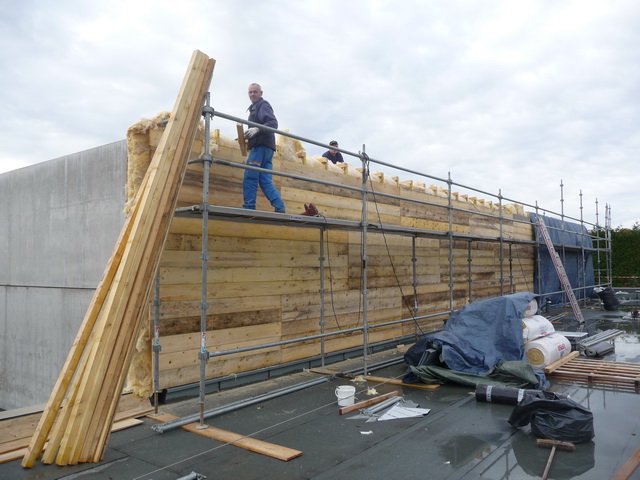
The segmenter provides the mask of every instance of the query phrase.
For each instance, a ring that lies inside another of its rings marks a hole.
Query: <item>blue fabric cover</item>
[[[562,245],[572,247],[583,247],[588,250],[594,246],[592,240],[588,235],[588,230],[582,225],[540,215],[546,224],[552,242],[556,248],[562,262],[568,278],[577,299],[587,298],[593,293],[593,288],[575,290],[579,288],[594,285],[594,276],[593,255],[590,250],[583,251],[562,249]],[[553,305],[560,305],[563,301],[563,294],[546,295],[545,292],[564,291],[561,283],[544,240],[539,230],[535,213],[531,213],[530,217],[537,233],[538,240],[541,244],[538,253],[540,261],[535,273],[535,292],[542,295],[541,306],[545,304],[548,298]]]
[[[479,375],[483,375],[503,361],[525,360],[524,343],[522,329],[522,319],[527,306],[536,295],[530,292],[523,292],[472,303],[454,312],[440,332],[426,336],[423,341],[427,344],[433,344],[442,348],[441,357],[449,369]]]

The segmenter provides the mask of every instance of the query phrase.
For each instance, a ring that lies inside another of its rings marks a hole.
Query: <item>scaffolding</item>
[[[408,323],[415,324],[414,337],[426,332],[421,331],[417,321],[448,316],[454,311],[454,245],[459,241],[467,244],[467,275],[468,303],[476,301],[472,276],[472,246],[478,243],[489,243],[499,246],[499,281],[500,295],[515,293],[514,250],[523,246],[532,248],[537,252],[544,246],[538,237],[531,239],[514,238],[505,232],[504,206],[509,202],[531,208],[535,215],[552,215],[561,219],[563,236],[565,222],[577,222],[581,227],[581,235],[591,239],[592,247],[567,245],[563,240],[557,247],[563,259],[567,252],[577,252],[585,263],[588,254],[593,254],[599,266],[604,256],[606,268],[596,270],[596,285],[586,285],[586,271],[582,269],[583,280],[578,297],[584,299],[593,287],[611,284],[611,264],[610,207],[606,208],[604,227],[586,222],[582,214],[582,192],[580,192],[580,219],[565,215],[563,186],[561,182],[561,213],[541,209],[537,204],[529,205],[503,196],[501,190],[496,194],[454,182],[449,172],[445,179],[371,158],[364,150],[354,152],[216,111],[210,106],[208,93],[203,111],[205,133],[204,155],[190,162],[201,164],[203,169],[202,203],[176,209],[175,216],[202,220],[202,278],[200,350],[198,356],[200,364],[199,401],[201,426],[207,415],[204,408],[206,387],[205,364],[212,358],[313,340],[320,341],[320,365],[325,366],[325,340],[330,337],[356,332],[362,333],[361,355],[363,359],[362,373],[367,375],[370,367],[368,355],[372,347],[368,341],[371,329]],[[208,224],[210,220],[289,226],[318,230],[320,290],[320,330],[318,334],[237,348],[212,352],[207,351],[206,318],[207,314]],[[214,117],[265,130],[309,144],[339,151],[343,154],[358,159],[361,164],[361,187],[356,187],[285,172],[264,169],[216,158],[210,152],[210,127]],[[268,212],[209,204],[209,176],[211,166],[222,168],[240,168],[351,191],[358,195],[362,204],[362,216],[359,221]],[[410,237],[411,243],[413,305],[405,305],[410,313],[409,317],[370,325],[367,315],[368,294],[367,275],[368,266],[367,235],[372,233]],[[330,230],[361,232],[361,278],[362,326],[328,332],[325,328],[325,237]],[[417,292],[418,285],[416,243],[419,238],[439,239],[448,243],[448,308],[442,311],[421,315]],[[375,203],[378,197],[415,203],[421,206],[447,210],[448,230],[439,230],[384,224],[380,218],[371,220],[367,217],[371,201]],[[370,170],[372,164],[410,174],[446,185],[446,206],[439,203],[399,196],[374,190]],[[496,200],[497,213],[490,213],[454,206],[453,187],[464,189]],[[162,389],[159,383],[160,325],[159,276],[156,280],[153,351],[155,404],[157,409],[159,395]],[[496,236],[457,232],[454,228],[454,213],[476,216],[489,224],[497,232]],[[514,216],[507,222],[531,225],[532,219]],[[180,425],[169,423],[153,427],[159,432]],[[542,292],[539,283],[537,294],[560,294],[564,291]]]

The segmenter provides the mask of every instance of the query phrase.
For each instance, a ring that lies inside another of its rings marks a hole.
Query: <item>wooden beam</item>
[[[237,134],[237,139],[240,149],[242,156],[245,157],[247,156],[247,146],[244,135],[244,128],[243,124],[239,123],[236,124]]]
[[[214,427],[208,425],[205,429],[201,428],[199,421],[179,427],[185,430],[200,435],[225,443],[285,461],[288,461],[303,454],[303,452],[256,439],[246,436]],[[160,415],[150,415],[147,417],[160,422],[167,422],[179,418],[169,414],[162,414]]]
[[[405,383],[398,379],[389,378],[373,376],[365,376],[364,379],[368,382],[386,384],[398,385],[404,387],[419,389],[434,390],[440,388],[440,385],[436,384],[430,385],[420,383],[410,384]]]
[[[636,469],[640,463],[640,449],[635,451],[635,452],[615,474],[610,480],[627,480],[633,473]]]
[[[393,391],[388,393],[356,403],[352,405],[343,407],[339,409],[340,416],[341,415],[370,406],[377,404],[391,397],[396,396],[400,396],[399,391]]]
[[[574,351],[554,362],[543,369],[545,374],[548,374],[553,372],[573,359],[579,356],[579,351]]]

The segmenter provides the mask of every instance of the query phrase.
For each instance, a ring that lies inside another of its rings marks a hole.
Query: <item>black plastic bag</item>
[[[549,392],[543,392],[543,398],[526,395],[515,407],[508,421],[513,427],[522,427],[530,423],[532,433],[539,437],[554,440],[576,443],[582,443],[590,441],[594,437],[593,416],[591,411],[569,398],[565,398]]]
[[[602,300],[605,311],[617,311],[619,306],[620,306],[620,302],[617,297],[612,287],[610,285],[604,289],[595,293],[599,296],[598,297]]]

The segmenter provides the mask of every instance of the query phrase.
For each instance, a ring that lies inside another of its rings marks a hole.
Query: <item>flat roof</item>
[[[434,390],[415,389],[385,383],[375,384],[342,377],[328,377],[327,381],[275,398],[206,419],[208,425],[302,452],[300,456],[284,461],[227,444],[178,428],[159,434],[150,427],[158,422],[147,417],[142,425],[112,433],[102,462],[62,467],[42,464],[39,459],[33,469],[22,469],[19,460],[0,465],[0,477],[10,479],[180,479],[194,472],[210,479],[364,479],[368,480],[413,479],[507,479],[540,478],[551,450],[536,447],[536,438],[527,427],[515,430],[507,421],[514,406],[476,401],[473,388],[449,384]],[[595,437],[590,443],[576,444],[576,452],[556,451],[550,478],[597,479],[611,478],[640,447],[639,394],[552,381],[551,391],[566,394],[593,412]],[[379,395],[396,390],[406,399],[431,410],[425,417],[371,422],[357,412],[340,416],[334,389],[342,384],[356,386],[356,401],[368,400],[367,389],[374,388]],[[319,378],[322,374],[305,371],[207,395],[205,408],[209,410]],[[624,335],[616,338],[616,352],[606,359],[640,363],[637,321]],[[160,411],[185,417],[199,411],[198,398],[191,398],[160,406]],[[622,325],[625,312],[584,311],[587,322]],[[404,362],[387,366],[368,374],[388,378],[401,378],[406,370]],[[370,355],[371,364],[383,364],[402,355],[394,349]],[[327,367],[342,372],[362,366],[361,357]],[[640,478],[640,468],[629,478]]]

